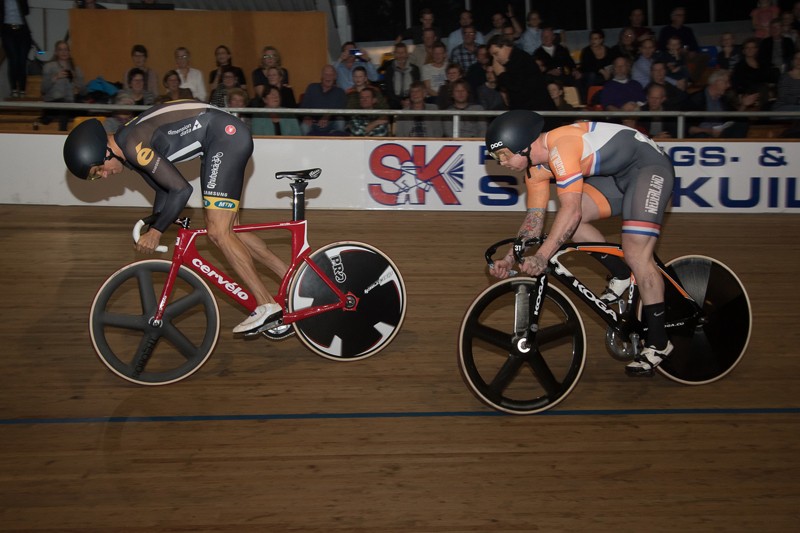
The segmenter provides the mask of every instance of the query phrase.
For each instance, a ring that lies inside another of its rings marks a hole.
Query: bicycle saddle
[[[318,178],[321,174],[321,168],[314,168],[312,169],[301,170],[293,171],[282,171],[275,174],[276,179],[281,179],[285,178],[293,180],[309,180]]]

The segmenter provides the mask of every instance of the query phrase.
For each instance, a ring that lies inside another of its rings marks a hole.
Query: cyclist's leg
[[[248,247],[244,243],[236,233],[232,230],[237,213],[232,211],[205,208],[204,212],[209,238],[223,253],[237,274],[252,293],[256,299],[257,304],[261,305],[275,301],[262,281],[256,269]]]
[[[288,270],[286,263],[282,260],[268,248],[265,242],[255,234],[243,232],[237,234],[248,250],[251,256],[254,260],[258,261],[270,269],[282,279]],[[237,214],[235,224],[239,223]]]
[[[640,359],[628,365],[627,370],[630,375],[652,375],[653,370],[672,350],[665,328],[664,282],[655,262],[654,252],[664,213],[671,194],[674,180],[674,172],[668,157],[644,146],[637,154],[642,165],[618,179],[624,192],[623,209],[622,242],[625,259],[634,273],[642,301],[642,318],[647,329],[645,346]]]
[[[573,242],[606,242],[606,238],[591,222],[620,214],[622,210],[622,203],[623,195],[614,182],[612,177],[604,176],[593,176],[585,180],[582,202],[582,217],[581,222],[573,235]],[[613,278],[623,280],[630,278],[630,270],[623,260],[615,256],[605,255],[593,255],[611,274]]]
[[[252,136],[246,125],[233,116],[221,112],[208,121],[207,143],[204,147],[205,155],[201,167],[205,217],[209,238],[222,251],[239,277],[254,296],[257,306],[253,313],[234,329],[234,333],[256,333],[259,328],[273,322],[280,317],[281,309],[267,289],[257,271],[249,248],[233,230],[234,223],[238,220],[238,211],[244,180],[245,168],[252,154],[253,148]]]

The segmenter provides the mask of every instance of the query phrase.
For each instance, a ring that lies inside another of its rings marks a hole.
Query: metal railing
[[[647,118],[660,117],[676,119],[679,139],[686,138],[688,120],[708,118],[771,120],[778,122],[800,121],[800,111],[744,111],[722,112],[672,111],[651,112],[647,111],[599,111],[578,110],[574,111],[544,111],[538,112],[545,117],[562,117],[576,121],[581,120],[614,121],[626,118]],[[441,117],[451,120],[453,125],[453,137],[459,137],[461,118],[466,117],[492,117],[501,115],[503,111],[411,110],[382,109],[376,110],[330,109],[308,108],[248,108],[225,108],[226,111],[251,117],[276,114],[302,117],[315,115],[356,116],[386,116],[399,117],[408,116]],[[53,103],[34,101],[0,101],[0,113],[4,110],[16,111],[25,109],[70,111],[89,116],[99,116],[122,110],[131,111],[143,111],[152,106],[85,103]]]

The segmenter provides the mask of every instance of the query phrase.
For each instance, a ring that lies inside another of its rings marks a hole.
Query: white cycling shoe
[[[631,285],[631,281],[630,277],[622,279],[612,277],[610,278],[607,286],[599,299],[606,303],[611,303],[615,302],[621,298]]]
[[[276,326],[275,322],[281,318],[282,314],[282,308],[276,303],[267,303],[269,304],[260,305],[242,322],[233,329],[233,334],[254,334],[266,329]]]
[[[674,346],[669,340],[665,348],[658,350],[652,346],[645,347],[636,357],[635,360],[627,365],[625,370],[627,375],[635,377],[645,376],[646,377],[653,376],[657,367],[666,359],[673,350]]]

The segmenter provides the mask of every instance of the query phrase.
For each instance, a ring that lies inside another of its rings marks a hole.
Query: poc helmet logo
[[[504,146],[503,141],[497,141],[499,142],[492,143],[490,146],[490,150],[492,151],[496,150],[496,149]]]

